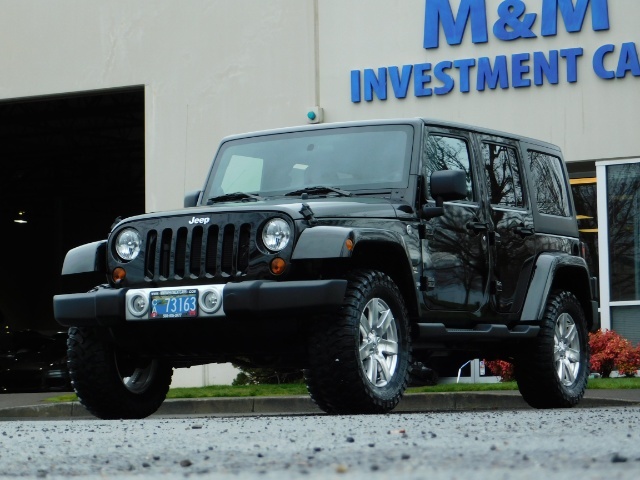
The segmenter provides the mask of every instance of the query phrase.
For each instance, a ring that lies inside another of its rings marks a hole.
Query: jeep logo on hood
[[[200,218],[194,217],[188,222],[190,225],[197,224],[207,224],[210,222],[210,218],[206,217],[205,217]]]

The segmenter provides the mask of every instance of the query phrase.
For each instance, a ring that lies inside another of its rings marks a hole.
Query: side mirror
[[[424,206],[422,210],[423,217],[428,219],[444,215],[443,202],[448,201],[462,200],[467,197],[467,180],[466,173],[461,170],[443,170],[434,172],[431,176],[430,183],[430,190],[432,198],[436,201],[436,206],[432,207]]]
[[[196,191],[189,192],[185,195],[184,200],[184,208],[195,207],[197,204],[200,196],[202,192],[200,190]]]

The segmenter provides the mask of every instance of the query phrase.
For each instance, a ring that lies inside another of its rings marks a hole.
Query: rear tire
[[[310,366],[304,372],[308,390],[315,403],[325,412],[335,414],[386,413],[393,409],[399,402],[408,384],[411,355],[408,314],[402,295],[392,279],[382,272],[371,270],[359,270],[350,275],[344,302],[336,317],[315,323],[309,344]]]
[[[97,329],[89,327],[70,327],[68,339],[68,365],[73,387],[81,403],[94,415],[102,419],[142,419],[156,412],[166,397],[172,379],[172,367],[159,360],[131,357],[117,350],[113,344],[101,338]]]
[[[566,291],[554,291],[549,297],[538,337],[515,359],[515,374],[519,389],[525,401],[534,408],[564,408],[576,406],[584,396],[589,373],[589,360],[590,356],[585,316],[581,306],[575,295]]]

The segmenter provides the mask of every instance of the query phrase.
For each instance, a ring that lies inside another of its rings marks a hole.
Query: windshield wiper
[[[210,204],[228,201],[235,201],[239,200],[246,201],[255,201],[262,200],[262,197],[254,194],[241,192],[234,192],[209,198],[206,205],[212,205]]]
[[[314,186],[312,187],[308,187],[293,191],[285,194],[285,196],[295,196],[305,194],[324,194],[335,193],[341,196],[352,196],[351,192],[340,189],[334,187],[320,186]]]

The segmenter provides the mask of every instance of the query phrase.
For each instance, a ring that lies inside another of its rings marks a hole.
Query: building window
[[[597,201],[597,180],[595,176],[582,176],[570,180],[575,207],[579,230],[580,240],[587,246],[586,259],[591,275],[599,277],[598,228]],[[595,175],[595,171],[588,173]],[[574,166],[570,164],[568,167]]]
[[[609,246],[609,276],[611,301],[629,301],[640,300],[640,163],[629,163],[618,165],[611,165],[607,167],[608,228]]]

